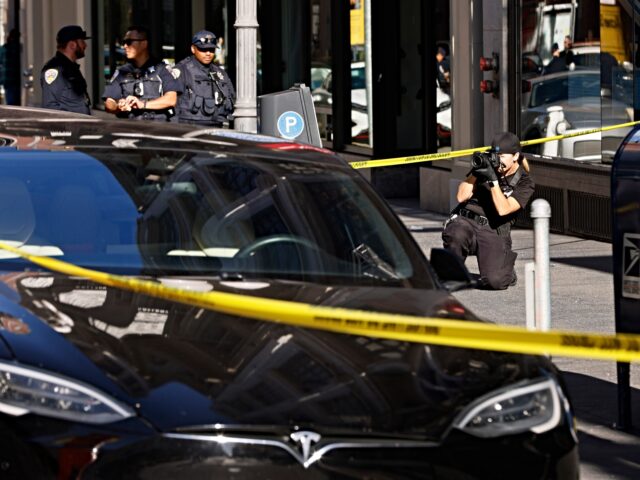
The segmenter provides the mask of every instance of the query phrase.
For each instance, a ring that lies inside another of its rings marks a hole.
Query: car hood
[[[218,426],[232,430],[239,428],[310,428],[320,432],[404,436],[439,437],[447,430],[455,416],[472,400],[492,390],[526,378],[534,378],[553,368],[545,358],[416,344],[307,329],[223,314],[122,290],[97,285],[85,280],[47,273],[28,273],[0,275],[0,309],[4,319],[11,319],[15,328],[0,330],[8,349],[0,349],[0,355],[11,355],[21,363],[46,369],[86,382],[132,406],[160,431]],[[230,282],[168,277],[161,282],[199,291],[226,291],[320,305],[448,318],[475,319],[474,315],[444,291],[403,288],[345,287],[286,281],[259,280]]]

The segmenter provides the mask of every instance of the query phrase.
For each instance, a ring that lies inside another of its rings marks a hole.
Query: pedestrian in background
[[[473,167],[466,179],[459,186],[456,197],[459,203],[454,209],[447,220],[442,235],[444,247],[454,253],[464,261],[468,255],[476,255],[480,276],[479,288],[501,290],[516,284],[517,278],[514,267],[517,254],[512,251],[511,226],[520,210],[525,209],[534,191],[535,185],[529,174],[529,166],[527,160],[522,156],[520,142],[517,136],[507,131],[494,136],[489,153],[479,155],[483,160]]]
[[[5,56],[4,70],[5,72],[5,79],[4,83],[6,104],[11,105],[21,105],[21,74],[20,57],[21,53],[20,34],[16,28],[10,30],[7,38],[7,42],[3,45]]]
[[[438,84],[444,93],[450,94],[450,66],[449,59],[446,54],[446,50],[442,47],[438,47],[436,55],[437,65],[437,74]]]
[[[114,114],[118,117],[138,120],[169,121],[175,116],[175,108],[178,94],[182,91],[179,82],[174,78],[171,68],[162,61],[151,56],[149,46],[149,30],[143,26],[135,25],[129,27],[123,39],[124,50],[128,63],[118,68],[112,77],[102,96],[106,112]]]
[[[561,53],[560,52],[560,57],[564,60],[568,69],[574,61],[574,54],[571,49],[573,44],[571,36],[565,35],[563,42],[563,49]]]
[[[192,39],[191,49],[192,55],[178,63],[174,70],[175,76],[181,84],[182,93],[178,100],[178,122],[195,124],[207,126],[220,127],[228,120],[234,109],[235,91],[229,76],[222,68],[214,64],[215,54],[217,46],[216,37],[212,32],[204,30],[196,33]]]
[[[90,38],[80,26],[70,25],[61,28],[56,35],[57,51],[54,57],[49,60],[41,70],[40,81],[42,92],[42,107],[52,109],[87,114],[91,114],[90,98],[87,92],[87,83],[81,72],[77,60],[84,58],[87,45],[86,40]]]
[[[554,43],[551,50],[552,52],[552,58],[543,70],[543,75],[559,72],[567,70],[567,66],[565,60],[561,55],[558,44]]]

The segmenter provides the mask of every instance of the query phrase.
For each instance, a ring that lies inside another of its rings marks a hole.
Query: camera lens
[[[479,153],[474,153],[471,160],[471,164],[472,168],[479,168],[483,167],[486,163],[483,154]]]

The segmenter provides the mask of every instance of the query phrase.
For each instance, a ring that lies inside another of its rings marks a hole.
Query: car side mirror
[[[432,248],[430,255],[430,264],[435,271],[442,284],[447,291],[452,292],[475,287],[476,283],[473,279],[470,273],[460,258],[456,255],[448,250],[441,248]]]

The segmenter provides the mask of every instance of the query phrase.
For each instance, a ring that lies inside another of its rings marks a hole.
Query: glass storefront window
[[[587,129],[601,128],[602,122],[602,102],[604,93],[600,70],[600,51],[599,26],[597,22],[597,11],[599,0],[587,0],[579,2],[553,3],[544,1],[524,2],[522,14],[523,78],[523,89],[521,101],[521,139],[528,140],[576,132]],[[530,152],[585,161],[601,161],[602,155],[600,132],[534,145],[524,149]],[[536,18],[535,25],[531,18]]]
[[[621,124],[634,120],[634,13],[618,0],[585,0],[580,2],[553,3],[546,1],[524,1],[522,14],[523,82],[521,125],[521,137],[525,140]],[[529,147],[528,151],[589,162],[609,163],[629,128],[624,128],[573,137]]]
[[[369,73],[366,44],[367,30],[365,8],[368,3],[364,0],[350,0],[351,81],[351,144],[368,147],[372,146],[371,123],[371,92],[367,80]],[[332,109],[331,34],[331,19],[330,2],[323,0],[311,0],[311,88],[322,139],[331,140],[332,134],[332,125],[331,121]]]
[[[321,137],[326,140],[331,140],[331,117],[332,113],[331,80],[331,11],[329,2],[322,0],[312,0],[311,7],[311,40],[310,44],[311,50],[311,87]]]

